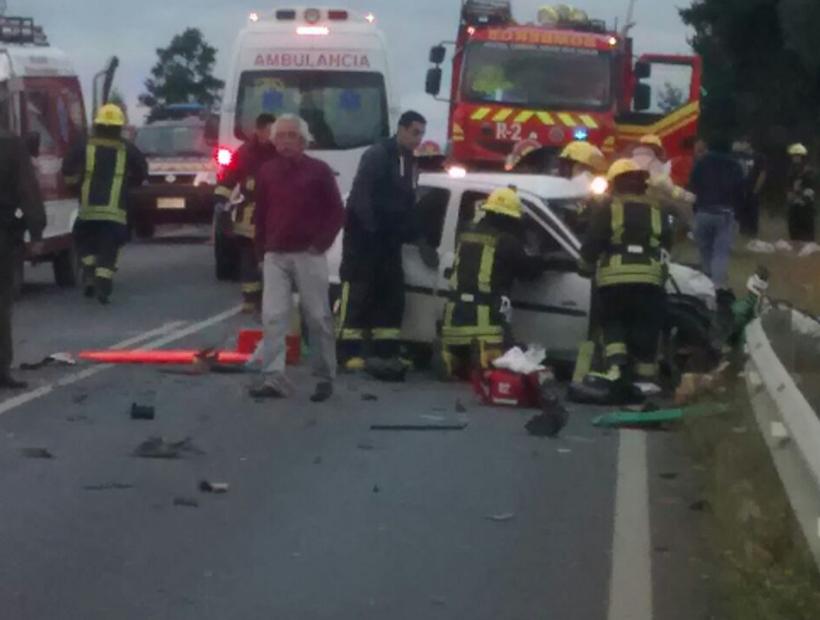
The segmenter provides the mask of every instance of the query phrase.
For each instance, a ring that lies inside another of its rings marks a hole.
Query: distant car
[[[130,196],[130,209],[131,225],[137,237],[146,238],[153,236],[157,224],[200,224],[211,223],[213,216],[213,192],[216,184],[218,167],[214,156],[218,137],[218,118],[208,115],[198,115],[181,118],[156,121],[137,129],[135,143],[147,158],[149,167],[149,178],[145,184],[132,190]]]

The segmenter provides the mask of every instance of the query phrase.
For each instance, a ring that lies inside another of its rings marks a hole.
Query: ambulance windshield
[[[261,113],[270,113],[277,117],[286,113],[297,114],[307,121],[314,139],[311,148],[322,150],[342,150],[367,146],[389,135],[388,110],[384,77],[378,73],[367,72],[279,70],[244,72],[240,78],[235,127],[236,137],[243,140],[252,134],[256,117]]]

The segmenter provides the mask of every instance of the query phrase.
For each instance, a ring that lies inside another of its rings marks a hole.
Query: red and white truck
[[[650,133],[659,135],[673,164],[673,175],[681,176],[691,162],[700,109],[701,60],[698,56],[643,54],[633,61],[633,42],[626,31],[607,27],[605,21],[590,19],[585,12],[562,5],[541,7],[534,22],[520,22],[513,18],[511,0],[463,0],[453,59],[448,132],[451,160],[471,170],[502,170],[508,155],[520,140],[535,140],[551,155],[575,139],[589,140],[611,157]],[[446,49],[443,43],[431,49],[426,91],[435,97],[440,93]]]

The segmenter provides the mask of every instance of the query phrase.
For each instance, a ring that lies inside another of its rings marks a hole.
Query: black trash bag
[[[645,397],[635,385],[623,380],[612,381],[600,376],[587,375],[581,383],[573,383],[568,387],[567,398],[573,403],[608,406],[627,405],[637,405],[645,402]]]
[[[539,403],[542,410],[542,413],[532,418],[526,423],[525,428],[530,434],[541,437],[555,438],[566,425],[569,419],[569,413],[563,405],[559,397],[550,385],[545,384],[541,386],[539,394]]]
[[[391,359],[373,358],[368,358],[365,363],[365,371],[374,378],[381,381],[390,382],[404,382],[408,368],[400,359],[396,358]]]

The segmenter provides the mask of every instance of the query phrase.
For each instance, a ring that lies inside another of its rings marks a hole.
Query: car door
[[[539,199],[524,199],[525,214],[523,220],[526,250],[530,254],[560,259],[563,264],[545,272],[534,281],[518,281],[513,290],[513,333],[516,340],[524,344],[536,343],[545,347],[551,359],[574,359],[579,343],[586,339],[591,295],[591,284],[589,279],[578,275],[575,266],[578,257],[577,242],[570,231],[561,225]]]
[[[443,273],[446,268],[446,255],[453,253],[445,241],[445,229],[454,193],[449,189],[430,185],[420,185],[418,189],[415,216],[421,235],[428,245],[439,251],[440,264],[438,269],[428,267],[422,259],[418,246],[414,244],[406,244],[402,247],[405,282],[405,309],[402,328],[402,339],[411,342],[432,342],[436,333],[436,323],[441,317],[445,299],[443,295],[447,290],[446,284],[442,287],[444,281]]]

